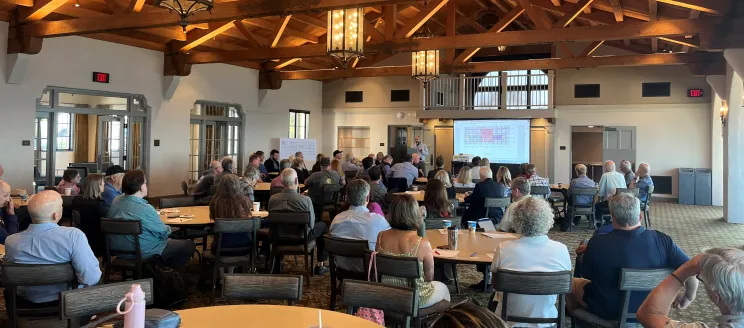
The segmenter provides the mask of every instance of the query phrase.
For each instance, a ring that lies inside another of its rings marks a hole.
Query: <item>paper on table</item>
[[[514,239],[518,238],[518,237],[512,234],[506,233],[485,233],[485,232],[481,234],[489,238],[499,239],[497,238],[510,239]]]
[[[445,229],[438,229],[441,234],[447,234],[447,230]],[[462,228],[461,230],[460,228],[458,235],[461,234],[463,234],[464,233]]]
[[[458,250],[450,250],[436,249],[434,255],[436,257],[446,258],[450,258],[454,257],[458,255],[460,251]]]
[[[173,219],[167,219],[166,221],[170,223],[180,223],[187,222],[192,220],[194,219],[188,218],[175,218]]]

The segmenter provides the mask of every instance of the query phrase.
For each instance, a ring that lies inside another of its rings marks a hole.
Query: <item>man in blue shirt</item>
[[[391,167],[387,174],[387,178],[406,178],[407,182],[407,186],[410,187],[415,179],[418,178],[419,170],[414,164],[414,156],[410,154],[405,156],[403,163],[397,163]]]
[[[643,202],[647,201],[649,191],[654,185],[652,180],[650,176],[650,165],[644,162],[639,164],[636,174],[630,184],[630,188],[639,188],[639,197],[642,203]]]
[[[10,197],[11,191],[11,187],[7,182],[0,180],[0,244],[4,244],[6,237],[19,231],[19,225],[17,216],[15,214],[15,209],[13,201]]]
[[[583,262],[577,275],[583,278],[574,278],[569,310],[583,307],[595,315],[608,320],[617,320],[622,301],[621,293],[618,287],[621,268],[646,269],[676,269],[689,260],[688,256],[675,244],[669,236],[661,232],[647,229],[640,224],[640,201],[630,193],[621,193],[611,197],[609,201],[613,230],[606,234],[595,234],[590,240],[583,255]],[[635,312],[649,293],[647,292],[632,292],[628,311]],[[691,278],[685,285],[686,290],[684,297],[691,302],[694,298],[698,285],[697,280]]]
[[[32,223],[27,230],[7,237],[5,245],[6,253],[3,260],[10,263],[21,264],[48,264],[71,263],[78,279],[81,284],[88,286],[97,284],[102,276],[98,260],[91,249],[84,233],[78,229],[74,228],[59,226],[58,222],[62,217],[62,197],[55,191],[42,191],[33,197],[29,203],[28,209],[32,219]],[[18,290],[18,298],[19,304],[34,306],[34,304],[52,302],[57,301],[60,292],[71,288],[66,284],[49,286],[36,286],[23,288]]]
[[[166,265],[176,268],[185,267],[195,250],[194,242],[190,240],[169,239],[172,230],[162,222],[156,210],[144,199],[148,191],[147,182],[144,172],[140,170],[134,170],[126,173],[122,181],[122,191],[126,194],[116,198],[109,210],[109,217],[113,219],[142,221],[142,233],[139,237],[142,256],[146,259],[159,254]],[[110,236],[111,248],[123,250],[135,250],[133,236]]]
[[[104,190],[101,195],[102,198],[107,205],[111,205],[116,197],[122,194],[121,189],[121,185],[122,179],[126,172],[120,165],[114,165],[107,168],[105,174],[105,181]]]

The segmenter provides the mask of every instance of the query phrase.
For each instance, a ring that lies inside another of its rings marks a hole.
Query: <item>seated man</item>
[[[28,209],[32,219],[32,223],[27,230],[7,237],[5,244],[6,252],[3,261],[18,264],[48,264],[71,263],[73,267],[79,282],[84,285],[91,286],[98,283],[102,273],[99,267],[99,262],[91,249],[84,233],[78,229],[74,228],[59,226],[58,222],[62,217],[62,197],[55,191],[42,191],[33,197],[29,202]],[[17,306],[29,308],[49,306],[51,304],[38,304],[58,301],[59,293],[71,288],[67,283],[53,286],[35,286],[18,289]],[[8,297],[6,288],[6,299]]]
[[[575,171],[578,177],[570,182],[566,195],[566,201],[569,206],[572,205],[573,199],[571,195],[574,188],[596,188],[596,184],[594,181],[587,177],[587,167],[582,164],[575,165]],[[581,195],[576,197],[577,201],[577,205],[587,205],[589,208],[593,202],[593,196],[589,195]],[[570,227],[570,223],[578,224],[577,218],[580,219],[580,217],[575,217],[571,219],[566,219],[561,222],[561,231],[567,231]]]
[[[11,192],[11,187],[7,182],[0,180],[0,244],[4,244],[7,237],[12,234],[19,232],[19,225],[17,216],[15,214],[15,206],[10,196]]]
[[[369,171],[374,165],[374,158],[370,157],[365,157],[362,161],[362,166],[363,172],[361,172],[361,176],[365,177],[369,177]]]
[[[268,172],[279,172],[281,171],[279,159],[280,154],[278,150],[274,149],[270,152],[270,158],[268,159],[264,162],[264,166]]]
[[[464,214],[463,221],[476,221],[482,218],[486,218],[485,198],[499,198],[503,197],[504,191],[504,185],[497,183],[493,180],[493,173],[491,169],[487,167],[480,167],[480,182],[476,184],[472,192],[468,193],[464,200],[470,205]],[[488,218],[490,218],[494,225],[498,225],[502,218],[503,214],[502,208],[497,207],[488,209]]]
[[[528,180],[522,177],[518,177],[512,181],[510,186],[511,190],[511,199],[512,203],[506,210],[500,223],[498,229],[505,232],[514,232],[513,213],[512,209],[519,203],[526,199],[530,198],[530,184]]]
[[[215,175],[213,183],[211,187],[212,189],[216,188],[219,184],[222,177],[226,175],[233,174],[237,174],[237,171],[234,166],[234,162],[232,158],[226,155],[221,162],[222,172],[216,175]],[[255,162],[253,161],[248,162],[252,165]],[[252,160],[254,159],[252,154],[251,159]]]
[[[548,198],[550,195],[549,180],[546,178],[539,177],[536,168],[535,164],[528,164],[525,169],[529,175],[529,181],[531,187],[539,186],[544,187],[548,187],[548,192],[549,193],[545,194],[535,195],[533,192],[533,196],[544,198]]]
[[[419,177],[419,169],[413,164],[414,156],[410,154],[405,156],[403,163],[398,163],[392,166],[389,170],[387,174],[387,178],[405,178],[407,181],[407,186],[410,187],[415,179]]]
[[[627,187],[624,176],[620,173],[615,171],[615,163],[610,160],[604,162],[603,168],[605,172],[600,179],[598,196],[599,201],[595,206],[595,220],[598,226],[602,224],[602,214],[608,210],[608,199],[615,194],[617,188],[625,188]]]
[[[509,211],[513,213],[513,222],[516,232],[522,236],[518,239],[502,241],[495,250],[490,271],[495,272],[500,269],[506,270],[532,272],[549,272],[570,271],[572,266],[570,256],[566,245],[549,239],[547,235],[553,224],[553,210],[548,202],[539,198],[527,197],[524,200],[510,206]],[[512,316],[531,318],[554,318],[558,317],[556,302],[557,295],[533,295],[509,294],[507,308],[507,315]],[[502,313],[503,301],[501,292],[497,292],[493,300],[499,303],[495,313]],[[493,276],[493,283],[496,284],[496,276]],[[513,326],[516,322],[509,322]]]
[[[283,170],[280,174],[284,188],[282,192],[272,195],[268,204],[268,212],[279,211],[306,212],[310,213],[310,239],[316,241],[317,249],[317,265],[315,269],[315,274],[320,275],[324,274],[328,271],[328,267],[323,264],[327,259],[327,254],[324,250],[324,241],[322,237],[327,229],[326,223],[320,221],[316,223],[316,218],[312,200],[308,197],[297,192],[299,185],[296,172],[293,169],[289,168]],[[321,162],[323,166],[323,160],[328,163],[328,158],[324,158]],[[325,171],[321,171],[312,175],[321,174]],[[280,259],[277,264],[282,263]]]
[[[143,259],[147,259],[160,254],[165,265],[175,268],[184,268],[196,249],[193,241],[187,240],[170,239],[171,229],[162,222],[156,210],[144,199],[148,191],[146,176],[142,170],[133,170],[126,173],[122,181],[122,189],[124,194],[115,199],[109,210],[109,218],[123,220],[134,220],[141,221],[142,233],[139,237],[141,250]],[[110,236],[110,247],[123,250],[135,250],[133,236]]]
[[[311,174],[305,181],[305,187],[315,209],[314,212],[316,217],[320,218],[322,217],[323,209],[325,202],[330,200],[330,195],[325,195],[323,192],[323,185],[330,184],[340,184],[341,178],[338,172],[335,171],[330,168],[330,160],[328,157],[324,157],[319,160],[321,171]]]
[[[606,320],[618,320],[618,311],[622,308],[622,297],[618,285],[621,268],[648,269],[677,269],[690,259],[672,240],[667,234],[654,230],[648,230],[640,224],[640,201],[630,193],[620,193],[610,198],[609,205],[612,218],[613,231],[606,234],[595,234],[589,241],[583,255],[583,261],[577,274],[580,278],[574,278],[567,308],[574,309],[581,307]],[[648,293],[635,291],[631,295],[628,311],[636,312]],[[693,301],[698,285],[697,280],[691,278],[685,285],[685,301]]]
[[[346,153],[345,158],[346,160],[341,163],[341,167],[343,171],[347,172],[354,171],[359,171],[360,167],[356,164],[356,159],[355,157],[352,153],[348,152],[350,153]]]
[[[105,172],[105,181],[104,190],[101,196],[104,201],[107,205],[111,205],[117,196],[122,195],[121,188],[121,184],[123,177],[126,172],[121,166],[117,165],[112,165],[107,168]]]
[[[620,170],[624,176],[625,182],[627,186],[630,186],[631,182],[635,179],[636,175],[633,171],[631,165],[630,161],[626,160],[622,160],[620,164]]]
[[[379,166],[374,166],[369,170],[370,186],[370,202],[374,202],[379,204],[383,207],[386,207],[384,203],[385,197],[386,192],[387,194],[387,188],[383,183],[381,179],[381,170]]]
[[[635,175],[630,184],[629,188],[639,188],[639,199],[643,202],[647,201],[648,196],[650,187],[653,187],[653,181],[650,176],[650,165],[644,162],[639,164],[637,171]]]
[[[435,160],[435,162],[436,168],[428,172],[427,177],[428,180],[432,180],[436,174],[438,172],[444,170],[445,162],[444,158],[440,155]]]
[[[209,166],[209,170],[205,171],[205,173],[198,181],[194,187],[191,194],[197,201],[201,201],[208,202],[212,193],[212,188],[214,185],[215,177],[222,173],[223,169],[219,161],[212,161]]]
[[[354,179],[346,185],[347,200],[350,206],[348,210],[340,213],[335,216],[329,230],[332,237],[335,237],[360,240],[367,240],[369,245],[369,250],[374,250],[376,246],[377,235],[382,231],[390,229],[390,225],[383,215],[371,213],[367,207],[369,200],[370,187],[368,183],[361,179]],[[344,258],[336,258],[336,264],[341,268],[350,271],[361,272],[365,272],[362,261],[354,261]]]

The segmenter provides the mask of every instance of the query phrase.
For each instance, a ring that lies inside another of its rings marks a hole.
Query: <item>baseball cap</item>
[[[329,166],[330,164],[330,159],[327,157],[322,157],[320,161],[320,165],[323,166]]]
[[[114,165],[109,167],[108,167],[105,172],[105,176],[111,176],[120,173],[126,173],[127,171],[122,168],[122,167],[118,165]]]
[[[343,151],[337,150],[336,149],[333,153],[334,158],[337,154],[343,153]]]

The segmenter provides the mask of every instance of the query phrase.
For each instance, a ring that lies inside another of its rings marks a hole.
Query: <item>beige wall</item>
[[[323,109],[354,108],[364,109],[373,108],[404,108],[411,107],[418,108],[421,104],[421,96],[420,83],[412,78],[407,76],[400,76],[396,77],[382,77],[354,78],[337,80],[323,85]],[[390,102],[390,94],[391,90],[404,90],[406,89],[410,90],[410,102]],[[363,103],[345,103],[345,91],[363,91]]]

